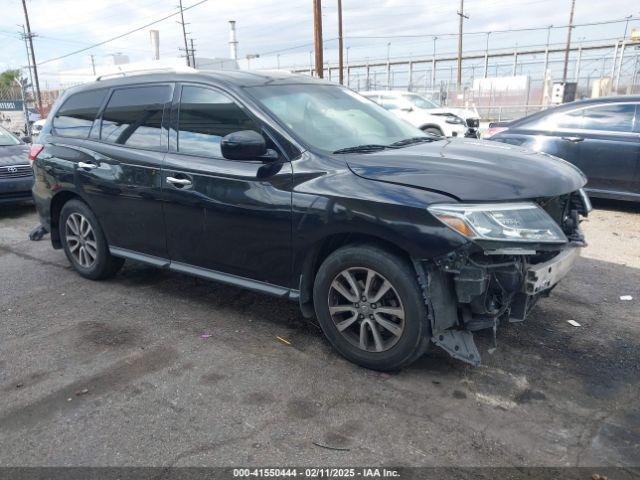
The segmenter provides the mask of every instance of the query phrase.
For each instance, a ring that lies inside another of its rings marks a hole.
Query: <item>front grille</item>
[[[13,178],[28,177],[33,175],[33,171],[30,165],[15,165],[13,166],[0,166],[0,179],[9,178]]]
[[[466,123],[469,128],[478,128],[479,126],[479,119],[475,119],[470,118],[466,119]]]

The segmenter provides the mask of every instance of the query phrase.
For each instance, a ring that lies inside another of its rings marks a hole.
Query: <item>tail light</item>
[[[30,148],[28,159],[31,165],[36,160],[37,156],[41,153],[44,148],[44,145],[40,144],[32,144]]]
[[[487,132],[484,136],[485,139],[493,136],[501,132],[508,130],[508,127],[489,127],[488,131]]]

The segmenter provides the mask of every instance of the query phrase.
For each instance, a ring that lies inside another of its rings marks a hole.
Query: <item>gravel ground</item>
[[[380,374],[356,367],[335,354],[313,324],[304,321],[293,303],[128,262],[118,277],[102,283],[82,279],[70,269],[63,252],[51,249],[48,239],[29,243],[25,235],[38,221],[31,207],[3,207],[0,216],[0,465],[183,466],[347,465],[460,466],[640,466],[640,207],[600,202],[585,227],[590,243],[579,263],[548,300],[541,301],[526,323],[505,325],[499,332],[497,352],[488,354],[489,335],[477,335],[483,354],[483,365],[474,369],[434,348],[410,368],[395,374]],[[632,301],[620,301],[620,295],[633,295]],[[277,341],[276,335],[289,340],[290,346]],[[570,326],[569,319],[579,321],[580,327]],[[341,448],[333,451],[315,444]]]

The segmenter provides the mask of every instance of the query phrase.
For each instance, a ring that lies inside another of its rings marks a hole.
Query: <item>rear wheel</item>
[[[80,200],[73,199],[65,203],[61,211],[59,225],[61,241],[66,255],[75,270],[83,277],[95,280],[104,279],[114,275],[123,265],[124,259],[113,257],[109,252],[108,245],[101,227],[97,219],[89,207]]]
[[[425,306],[414,270],[403,258],[379,248],[366,245],[344,247],[331,254],[322,264],[316,276],[314,287],[314,304],[319,322],[330,343],[346,358],[364,367],[382,371],[397,370],[413,362],[425,351],[429,341],[429,328]]]

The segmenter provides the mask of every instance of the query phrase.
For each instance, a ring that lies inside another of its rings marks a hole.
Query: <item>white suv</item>
[[[434,102],[418,94],[404,91],[364,91],[359,93],[377,103],[394,114],[426,132],[448,137],[457,137],[455,136],[479,138],[479,117],[477,113],[468,109],[453,107],[440,107]]]

